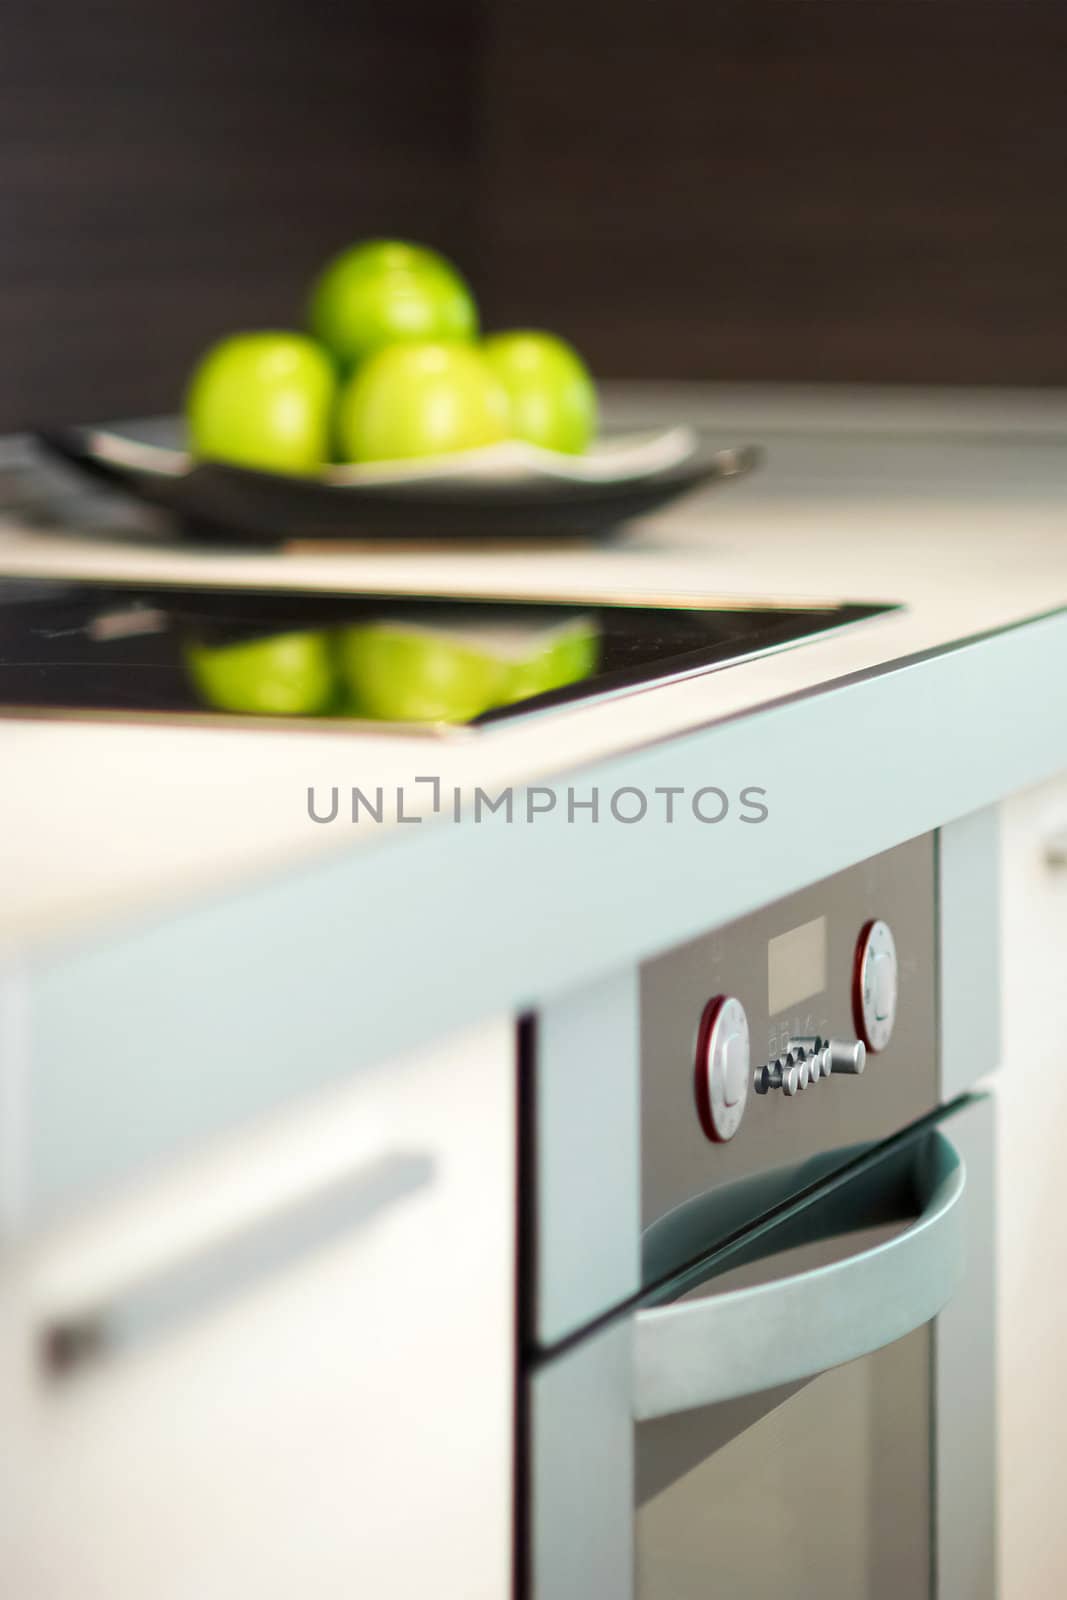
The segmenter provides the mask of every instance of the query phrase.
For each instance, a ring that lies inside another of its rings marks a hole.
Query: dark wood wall
[[[427,1],[220,0],[151,4],[136,0],[7,0],[0,37],[0,429],[39,419],[104,417],[173,408],[191,360],[209,339],[233,327],[291,325],[300,317],[308,276],[327,253],[362,233],[406,232],[462,254],[473,228],[472,145],[477,123],[476,4]]]
[[[504,0],[237,0],[146,6],[142,0],[9,0],[0,32],[0,429],[43,418],[106,416],[172,407],[197,350],[226,328],[294,323],[314,265],[349,237],[386,231],[425,239],[460,257],[493,323],[544,323],[572,335],[604,375],[1050,383],[1067,382],[1067,5],[1063,0]]]
[[[642,376],[1049,383],[1067,381],[1067,5],[1061,0],[671,0],[502,0],[492,11],[485,133],[486,270],[495,317],[549,322],[571,333],[603,372]]]

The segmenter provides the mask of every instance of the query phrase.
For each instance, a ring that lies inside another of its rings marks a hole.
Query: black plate
[[[37,437],[49,452],[97,478],[177,515],[185,531],[202,538],[267,545],[293,540],[398,540],[543,539],[602,536],[630,519],[649,514],[693,489],[750,472],[762,458],[758,446],[712,450],[694,437],[693,451],[669,466],[613,479],[582,481],[535,473],[520,480],[467,477],[456,471],[384,482],[336,482],[327,478],[299,478],[217,463],[192,461],[179,450],[143,444],[114,430],[69,427],[39,431]],[[128,451],[125,459],[116,459],[115,443]]]

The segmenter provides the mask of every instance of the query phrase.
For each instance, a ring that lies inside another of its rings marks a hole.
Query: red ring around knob
[[[715,1127],[708,1091],[707,1051],[711,1033],[728,997],[720,994],[708,1001],[704,1008],[697,1032],[694,1071],[694,1085],[697,1111],[704,1134],[711,1142],[725,1142]]]

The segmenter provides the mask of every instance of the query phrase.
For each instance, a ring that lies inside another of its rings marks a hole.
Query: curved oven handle
[[[635,1420],[645,1421],[741,1397],[807,1379],[887,1346],[932,1319],[949,1301],[961,1277],[964,1260],[964,1192],[966,1177],[962,1158],[943,1132],[930,1133],[908,1171],[920,1214],[912,1226],[879,1245],[803,1273],[701,1299],[639,1311],[635,1315],[633,1407]],[[836,1233],[856,1224],[848,1214],[879,1209],[878,1183],[899,1181],[899,1171],[886,1157],[838,1188]],[[800,1213],[801,1229],[787,1234],[789,1246],[827,1238],[824,1212],[814,1203]]]

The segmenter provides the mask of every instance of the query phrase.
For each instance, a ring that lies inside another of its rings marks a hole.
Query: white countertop
[[[1060,396],[686,388],[616,391],[613,414],[648,421],[685,416],[716,429],[724,443],[764,440],[767,465],[753,477],[693,496],[607,545],[370,549],[286,554],[174,553],[161,544],[41,532],[8,515],[0,524],[0,574],[72,574],[189,582],[231,581],[372,591],[446,588],[460,593],[600,597],[643,594],[901,601],[906,609],[752,663],[624,697],[445,740],[336,731],[114,724],[20,718],[0,721],[0,939],[17,944],[83,937],[97,928],[329,852],[382,844],[383,828],[313,825],[306,814],[307,786],[405,784],[408,813],[429,804],[428,786],[411,786],[414,776],[431,769],[446,786],[493,788],[563,771],[855,674],[1067,606],[1067,401]]]

